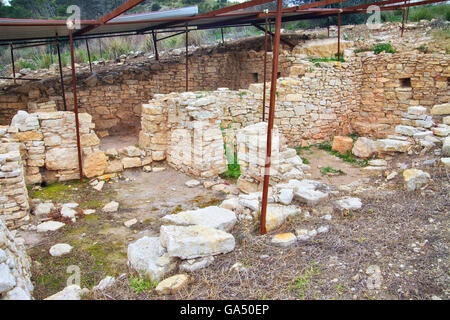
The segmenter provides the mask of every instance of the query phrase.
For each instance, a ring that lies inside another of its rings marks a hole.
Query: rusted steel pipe
[[[327,21],[327,36],[329,39],[330,35],[330,19],[328,16]]]
[[[92,66],[90,52],[88,41],[87,37],[85,40],[87,51],[89,63],[90,69],[91,74],[93,70],[92,71]]]
[[[56,42],[57,46],[57,50],[59,65],[59,69],[61,86],[63,101],[64,107],[64,111],[67,111],[67,105],[66,100],[64,83],[63,76],[62,64],[60,50],[60,45],[59,41]],[[58,40],[58,36],[56,34],[56,36]]]
[[[272,142],[272,132],[274,120],[275,106],[278,66],[280,43],[280,36],[282,13],[283,0],[277,0],[277,10],[274,43],[272,62],[272,73],[270,95],[270,102],[267,134],[266,157],[264,174],[263,189],[260,231],[262,235],[266,233],[266,220],[268,196],[268,192],[270,175],[271,160]]]
[[[340,35],[341,29],[341,14],[339,11],[338,16],[338,40],[337,57],[337,63],[338,67],[340,63],[340,43],[341,33]]]
[[[152,31],[153,43],[154,43],[155,57],[156,60],[159,61],[159,56],[157,46],[157,40],[158,42],[156,35],[154,31]]]
[[[10,47],[11,56],[12,66],[13,74],[14,84],[18,83],[16,81],[15,62],[14,61],[14,49],[12,44],[11,42]]]
[[[263,107],[262,105],[263,110],[262,117],[262,121],[265,121],[266,98],[266,83],[267,65],[267,61],[268,41],[268,16],[266,12],[265,27],[265,34],[264,53],[264,62],[263,81]]]
[[[69,29],[69,37],[71,57],[72,77],[72,81],[74,101],[74,110],[75,116],[76,134],[77,141],[78,159],[79,167],[80,181],[82,182],[83,173],[82,164],[81,150],[80,135],[79,128],[78,105],[77,96],[76,75],[74,59],[74,49],[73,42],[72,31],[73,30]]]
[[[186,37],[185,41],[186,51],[186,86],[186,92],[190,91],[189,90],[188,78],[189,74],[188,59],[188,27],[186,24]]]

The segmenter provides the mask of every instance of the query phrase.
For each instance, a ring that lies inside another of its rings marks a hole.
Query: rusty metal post
[[[153,29],[152,31],[152,34],[154,46],[155,54],[155,58],[158,62],[159,61],[159,57],[157,45],[157,38],[155,33]]]
[[[61,86],[63,101],[64,107],[64,111],[67,111],[67,105],[66,100],[64,83],[63,76],[62,64],[60,50],[60,44],[58,39],[58,35],[56,33],[57,45],[57,50],[59,65],[59,69]]]
[[[409,7],[408,5],[406,14],[406,18],[405,22],[408,23],[409,13],[410,5]],[[407,2],[410,3],[410,1]]]
[[[267,136],[266,155],[264,175],[263,188],[262,203],[260,233],[265,235],[266,231],[266,218],[268,197],[268,193],[271,163],[272,141],[272,132],[274,120],[277,83],[278,64],[280,44],[280,35],[282,14],[283,0],[277,0],[276,22],[272,63],[272,71],[270,95],[270,100],[268,124]]]
[[[13,72],[14,84],[16,84],[16,74],[15,69],[14,54],[14,50],[13,45],[14,44],[10,43],[10,50],[11,54],[12,68]]]
[[[91,74],[93,70],[92,71],[92,66],[90,52],[88,41],[87,37],[85,40],[87,51],[89,63],[90,69]]]
[[[330,19],[328,16],[327,21],[327,36],[329,39],[330,35]]]
[[[82,181],[83,174],[82,165],[81,149],[80,136],[79,128],[78,105],[77,96],[76,75],[74,59],[74,51],[72,31],[73,30],[69,29],[69,34],[70,48],[71,56],[72,78],[73,93],[74,101],[75,124],[76,126],[77,148],[78,152],[78,159],[79,167],[80,181]]]
[[[263,107],[262,120],[264,123],[265,119],[266,99],[266,86],[267,66],[267,61],[268,41],[268,13],[266,10],[265,25],[265,36],[264,51],[265,49],[264,56],[264,62],[263,81],[263,102],[262,109]]]
[[[186,90],[184,91],[188,92],[189,91],[188,78],[189,74],[188,59],[188,27],[186,24],[186,36],[185,40],[186,52],[186,86]]]
[[[339,11],[338,16],[338,41],[337,58],[337,64],[339,67],[340,63],[340,48],[341,30],[341,14]]]

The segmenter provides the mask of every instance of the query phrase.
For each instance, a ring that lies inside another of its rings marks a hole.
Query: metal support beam
[[[330,19],[331,18],[327,17],[327,36],[329,39],[330,35]]]
[[[155,58],[158,62],[159,61],[159,57],[157,45],[157,40],[158,42],[156,35],[154,31],[152,31],[153,42],[154,44]]]
[[[59,66],[60,79],[61,85],[62,94],[64,107],[64,111],[67,111],[67,105],[66,100],[64,83],[63,76],[62,64],[60,50],[60,45],[59,41],[56,42],[57,46],[57,50]],[[56,33],[56,37],[58,40],[58,36]]]
[[[76,32],[74,35],[77,36],[93,30],[113,19],[125,12],[131,9],[141,3],[145,1],[146,0],[128,0],[128,1],[102,17],[96,21],[96,23],[97,24],[91,25]]]
[[[260,230],[261,234],[266,234],[266,218],[268,197],[268,193],[270,174],[271,161],[272,141],[272,133],[275,111],[275,105],[277,80],[278,66],[280,43],[280,35],[282,15],[283,0],[277,0],[277,10],[273,52],[272,65],[272,73],[270,95],[270,103],[268,125],[267,136],[266,155],[264,175],[262,200],[261,223]]]
[[[338,16],[338,39],[337,56],[337,65],[339,68],[340,64],[340,48],[341,30],[341,14],[339,11]]]
[[[188,76],[189,76],[188,58],[188,38],[189,32],[187,24],[186,27],[186,37],[185,39],[186,55],[186,89],[185,91],[188,92],[189,90]]]
[[[93,70],[92,67],[90,52],[88,41],[88,39],[85,39],[86,46],[87,50],[88,57],[90,69],[91,74]]]
[[[280,39],[280,41],[286,44],[292,48],[296,47],[294,46],[296,45],[288,40],[284,39]],[[262,27],[257,24],[253,24],[256,28],[262,31],[265,31],[265,28]],[[268,31],[268,34],[272,37],[276,36],[270,31]]]
[[[267,65],[267,61],[268,41],[268,16],[266,13],[265,29],[265,33],[264,52],[264,62],[263,81],[263,99],[262,106],[263,110],[262,115],[262,120],[264,123],[265,119],[266,99],[266,87]]]
[[[14,60],[14,50],[12,42],[10,45],[11,59],[13,75],[14,83],[15,84],[17,83],[16,80],[15,63]]]
[[[221,28],[221,32],[222,46],[224,43],[224,35],[223,28]]]
[[[73,93],[74,101],[74,111],[75,115],[76,135],[77,141],[78,159],[80,179],[81,182],[82,180],[83,175],[82,162],[81,150],[80,135],[79,127],[78,106],[77,95],[76,74],[74,58],[74,51],[72,31],[73,30],[69,29],[69,34],[70,50],[71,56],[72,78]]]

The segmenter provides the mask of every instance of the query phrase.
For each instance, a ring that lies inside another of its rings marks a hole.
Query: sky
[[[9,0],[0,0],[4,3],[2,4],[8,5],[9,4]]]

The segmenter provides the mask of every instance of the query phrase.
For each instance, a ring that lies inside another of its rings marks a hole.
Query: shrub
[[[381,43],[376,45],[375,46],[373,49],[374,53],[377,54],[378,54],[384,51],[384,52],[389,53],[394,53],[396,52],[394,48],[393,48],[391,44],[385,43]]]

